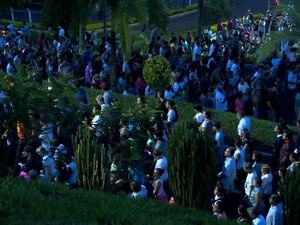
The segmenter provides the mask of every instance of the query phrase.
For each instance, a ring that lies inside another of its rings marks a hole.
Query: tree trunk
[[[114,28],[112,25],[111,30],[111,66],[110,83],[110,87],[113,92],[116,92],[116,74],[117,68],[116,59],[116,31],[115,33]]]
[[[198,5],[197,16],[197,20],[196,35],[199,36],[201,34],[202,26],[203,9],[204,5],[204,0],[198,0]]]
[[[107,28],[107,4],[108,3],[104,2],[101,8],[102,8],[102,12],[103,28],[103,35],[106,36]]]

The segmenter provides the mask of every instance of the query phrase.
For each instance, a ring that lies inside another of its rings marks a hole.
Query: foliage
[[[286,175],[282,184],[280,188],[280,193],[283,199],[283,201],[286,206],[286,224],[289,225],[297,225],[300,218],[299,215],[300,207],[299,202],[298,202],[294,200],[299,199],[300,195],[299,183],[300,181],[300,171],[298,167],[294,168],[294,169],[293,173]]]
[[[31,1],[32,0],[12,0],[8,1],[0,1],[0,14],[4,12],[6,12],[10,11],[11,8],[17,7],[25,3],[27,3]]]
[[[107,186],[108,180],[108,159],[106,150],[94,137],[93,139],[91,131],[87,125],[80,125],[78,128],[75,136],[73,136],[73,141],[72,141],[74,148],[76,164],[77,184],[81,187],[90,190],[98,190],[105,191]]]
[[[234,221],[219,221],[216,217],[212,217],[211,214],[193,209],[188,209],[177,206],[169,206],[153,200],[147,199],[130,199],[126,197],[120,197],[114,196],[100,192],[93,192],[81,190],[71,190],[61,185],[34,182],[28,183],[20,180],[8,179],[1,179],[0,184],[1,188],[0,193],[0,199],[1,203],[0,210],[0,223],[13,225],[24,224],[55,224],[59,225],[66,224],[112,224],[117,225],[128,224],[151,225],[163,224],[166,225],[183,224],[222,225],[232,225],[237,223]]]
[[[290,31],[288,28],[284,28],[284,30],[279,32],[280,31],[271,32],[271,35],[267,38],[264,41],[260,47],[258,51],[259,58],[258,56],[257,61],[258,62],[260,62],[264,60],[269,57],[275,51],[279,51],[281,46],[281,42],[285,40],[288,40],[294,42],[299,42],[300,32],[300,14],[299,16],[300,8],[300,3],[298,2],[293,6],[293,2],[289,0],[289,5],[284,4],[280,3],[280,10],[283,11],[283,16],[286,16],[288,20],[290,20],[294,25],[294,26]],[[287,1],[284,2],[287,3]]]
[[[93,0],[86,1],[80,0],[70,1],[72,0],[62,0],[58,2],[54,0],[45,0],[43,5],[41,21],[44,27],[51,27],[56,29],[59,25],[63,27],[66,31],[70,31],[72,35],[73,34],[77,34],[81,23],[82,23],[83,28],[86,23],[92,6],[97,2]]]
[[[181,205],[187,207],[194,207],[198,209],[207,209],[211,192],[215,183],[214,177],[216,173],[213,168],[215,168],[214,153],[214,145],[212,139],[204,133],[199,131],[196,123],[190,120],[183,120],[177,124],[177,128],[173,130],[168,146],[169,150],[167,153],[169,163],[170,185],[173,191],[176,201]]]
[[[78,103],[75,99],[76,90],[65,82],[67,78],[63,78],[60,80],[51,79],[42,86],[39,82],[40,71],[31,72],[30,66],[26,68],[18,67],[18,73],[14,75],[9,75],[5,73],[0,73],[0,77],[1,91],[5,94],[5,98],[1,99],[1,104],[4,104],[6,110],[0,111],[0,119],[2,123],[4,121],[12,127],[17,127],[17,122],[23,123],[24,129],[24,141],[29,140],[32,136],[39,135],[41,131],[39,116],[42,116],[45,123],[56,124],[64,128],[70,127],[79,121],[79,116],[78,112],[79,108]],[[2,161],[4,158],[0,157]]]
[[[143,71],[144,78],[145,80],[152,90],[158,91],[161,90],[166,89],[170,82],[171,78],[171,71],[169,62],[162,56],[155,56],[147,59],[144,66]]]

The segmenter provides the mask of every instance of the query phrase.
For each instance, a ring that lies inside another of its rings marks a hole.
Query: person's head
[[[270,165],[266,164],[263,164],[261,168],[262,174],[264,174],[262,175],[271,173],[271,169]]]
[[[161,130],[158,130],[154,131],[153,135],[156,140],[160,140],[163,139],[163,132]]]
[[[278,175],[280,178],[284,178],[287,172],[287,170],[285,166],[281,166],[278,170]]]
[[[224,210],[224,203],[221,201],[216,201],[213,205],[213,211],[215,212],[222,213]]]
[[[220,185],[218,184],[215,186],[214,193],[216,196],[223,197],[225,193],[224,188]]]
[[[283,128],[281,124],[280,124],[276,126],[275,125],[274,132],[278,135],[283,133]]]
[[[206,111],[204,114],[204,118],[207,119],[211,120],[212,116],[211,118],[211,111]]]
[[[241,217],[248,218],[250,217],[246,207],[243,205],[239,205],[237,209],[238,213]]]
[[[157,177],[161,177],[164,172],[164,169],[160,168],[156,168],[154,171],[154,177],[159,178]]]
[[[96,98],[96,102],[100,105],[102,105],[104,102],[104,97],[102,95],[98,95]]]
[[[251,218],[251,219],[255,219],[259,216],[259,212],[257,208],[253,207],[248,210],[248,211]]]
[[[295,162],[299,161],[299,154],[298,154],[294,152],[292,152],[291,154],[290,152],[289,158],[291,162]]]
[[[44,147],[40,146],[36,149],[37,154],[42,157],[46,155],[47,155],[48,152]]]
[[[227,148],[224,153],[225,156],[228,157],[232,157],[234,154],[234,149],[232,148]]]
[[[240,139],[236,139],[235,141],[235,145],[237,149],[241,148],[242,144],[242,140]]]
[[[247,129],[243,129],[242,134],[243,139],[249,140],[250,138],[251,140],[251,135],[249,131]]]
[[[245,81],[243,77],[241,77],[240,80],[240,84],[244,85]]]
[[[252,156],[252,160],[258,163],[262,162],[262,154],[259,152],[254,152]]]
[[[244,166],[243,167],[243,168],[246,173],[252,173],[253,172],[251,163],[249,162],[245,162]]]
[[[139,96],[137,100],[137,105],[140,106],[144,106],[146,103],[145,97],[143,96]]]
[[[27,145],[24,149],[24,153],[23,153],[25,157],[26,157],[30,156],[33,152],[33,149],[31,145]]]
[[[284,130],[283,135],[283,139],[286,141],[288,141],[292,139],[293,137],[293,132],[290,130]]]
[[[157,149],[156,148],[153,152],[153,156],[156,158],[158,158],[162,157],[163,154],[161,150]]]
[[[141,184],[139,182],[135,181],[131,182],[130,186],[132,191],[135,192],[139,192],[141,189]]]
[[[279,204],[281,201],[280,196],[277,194],[272,194],[270,197],[269,201],[270,205],[274,206],[275,205]]]
[[[221,126],[220,122],[214,122],[213,125],[213,130],[215,131],[219,131],[221,128]]]
[[[261,187],[262,181],[262,179],[258,177],[256,177],[253,181],[253,186],[256,187]]]
[[[203,111],[202,105],[200,104],[196,104],[194,107],[195,112],[198,112],[196,113],[201,112]]]
[[[173,100],[168,100],[166,103],[166,107],[169,109],[175,108],[174,107],[175,104]]]

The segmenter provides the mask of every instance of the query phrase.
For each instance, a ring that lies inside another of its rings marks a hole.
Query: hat
[[[215,127],[219,129],[220,129],[221,125],[220,122],[214,122],[213,125]]]

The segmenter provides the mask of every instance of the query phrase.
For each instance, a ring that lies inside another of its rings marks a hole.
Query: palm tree
[[[111,14],[111,68],[112,68],[110,80],[112,90],[116,92],[116,34],[118,33],[120,41],[122,51],[126,56],[130,56],[132,40],[131,35],[131,31],[129,25],[129,19],[135,17],[138,23],[144,25],[148,25],[150,20],[151,23],[165,27],[167,19],[166,13],[164,11],[164,6],[162,2],[158,0],[100,0],[100,4],[105,1],[110,8]]]
[[[265,40],[262,44],[258,51],[258,55],[257,62],[260,62],[264,60],[269,57],[272,53],[280,48],[280,45],[282,41],[287,40],[291,41],[298,42],[300,41],[300,7],[300,3],[293,4],[293,1],[289,1],[288,0],[288,4],[281,4],[281,5],[274,9],[277,11],[283,11],[283,16],[285,15],[286,16],[288,20],[292,22],[293,26],[292,26],[288,28],[282,28],[285,30],[281,31],[276,31],[271,33],[269,37],[265,38]],[[287,3],[287,1],[284,1],[284,3]]]

